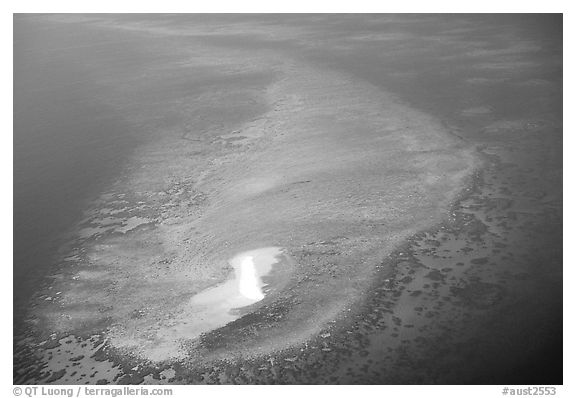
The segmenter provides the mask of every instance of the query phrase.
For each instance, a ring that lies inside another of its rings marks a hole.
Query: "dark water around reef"
[[[19,319],[21,308],[48,264],[55,249],[55,239],[67,229],[78,217],[83,201],[112,175],[135,141],[135,136],[119,114],[95,95],[99,89],[96,78],[99,72],[94,66],[104,53],[113,68],[126,60],[120,56],[122,47],[111,42],[97,47],[98,51],[94,51],[94,44],[104,39],[62,24],[47,25],[28,22],[25,18],[14,17],[14,250],[15,322]]]

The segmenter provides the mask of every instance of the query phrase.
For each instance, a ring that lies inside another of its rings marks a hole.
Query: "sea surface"
[[[26,330],[16,350],[15,381],[82,383],[96,366],[106,382],[142,380],[157,383],[154,371],[112,356],[102,363],[100,326],[85,326],[92,347],[85,348],[86,336],[72,333],[99,317],[127,323],[137,331],[147,319],[161,319],[166,308],[194,291],[210,298],[233,285],[223,269],[217,272],[202,266],[191,267],[193,276],[183,273],[195,255],[229,250],[229,242],[254,240],[243,251],[275,245],[291,250],[301,266],[297,292],[309,292],[308,299],[321,290],[352,296],[331,286],[354,261],[337,268],[332,260],[363,247],[365,240],[353,240],[355,226],[375,229],[367,236],[375,241],[388,237],[388,219],[375,216],[381,213],[411,225],[410,215],[394,216],[396,209],[410,203],[441,202],[426,190],[420,200],[401,197],[403,181],[420,181],[433,167],[454,174],[463,167],[452,158],[465,148],[483,163],[459,199],[446,209],[445,222],[414,235],[393,253],[378,257],[371,287],[361,294],[362,302],[332,328],[332,320],[302,347],[255,364],[253,371],[240,359],[223,369],[164,369],[166,382],[392,383],[497,383],[562,383],[562,15],[282,15],[95,15],[16,15],[14,23],[14,326],[17,333],[28,310],[32,313],[30,326],[40,325],[39,337]],[[226,334],[253,336],[252,322],[263,329],[301,307],[280,300],[271,317],[246,317],[206,342],[214,350],[227,346]],[[378,165],[400,141],[405,152],[390,173],[397,178],[377,192]],[[242,158],[242,151],[258,154],[272,139],[293,143],[259,158],[264,166]],[[366,217],[354,224],[319,225],[332,216]],[[290,243],[289,232],[298,226],[311,235],[301,244]],[[315,161],[332,167],[317,173],[296,172]],[[72,372],[70,361],[81,354],[83,372]],[[407,156],[426,160],[428,155],[435,160],[412,162],[417,171],[409,175]],[[287,222],[263,222],[283,212]],[[76,232],[74,250],[63,245]],[[430,191],[443,185],[431,175]],[[369,160],[357,175],[353,173],[360,160]],[[342,171],[335,166],[335,155],[343,156]],[[211,206],[200,223],[190,222]],[[80,325],[68,328],[64,314]],[[382,149],[382,156],[368,157],[374,148]],[[302,129],[301,141],[287,139]],[[145,287],[134,291],[113,286]],[[207,173],[190,173],[206,165]],[[69,264],[57,263],[71,253]],[[277,164],[289,165],[275,174]],[[35,307],[27,302],[36,293]]]
[[[110,68],[119,67],[127,60],[122,55],[121,45],[62,24],[39,24],[16,16],[14,23],[14,263],[15,319],[19,318],[21,305],[25,303],[39,277],[44,274],[58,239],[79,217],[82,203],[122,165],[122,160],[137,141],[134,131],[110,105],[102,101],[96,94],[100,88],[96,76],[105,72],[95,67],[104,55]]]

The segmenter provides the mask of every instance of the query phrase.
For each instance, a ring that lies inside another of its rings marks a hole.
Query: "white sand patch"
[[[171,325],[164,325],[158,332],[153,342],[141,341],[139,345],[141,353],[151,360],[160,361],[170,358],[181,358],[185,355],[179,348],[181,339],[192,340],[197,339],[200,335],[222,327],[242,316],[238,309],[254,304],[264,299],[267,292],[262,277],[268,275],[279,262],[278,257],[283,253],[279,247],[267,247],[238,254],[228,262],[234,269],[233,278],[221,284],[203,291],[192,297],[183,312]],[[113,339],[113,343],[122,344],[119,340]]]

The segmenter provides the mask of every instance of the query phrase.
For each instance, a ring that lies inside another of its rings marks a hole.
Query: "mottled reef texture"
[[[85,33],[83,45],[95,45],[101,37],[132,43],[126,50],[140,59],[129,72],[106,70],[106,57],[92,67],[102,88],[94,94],[124,114],[128,123],[141,127],[141,142],[108,190],[86,205],[85,218],[61,240],[60,253],[26,312],[24,326],[15,339],[14,383],[500,383],[561,383],[562,316],[561,49],[554,17],[408,16],[199,17],[189,16],[69,16],[28,17],[38,24]],[[192,295],[227,279],[231,270],[225,261],[239,252],[265,246],[283,246],[295,264],[288,284],[253,307],[253,312],[192,342],[173,331],[186,319],[186,305]]]

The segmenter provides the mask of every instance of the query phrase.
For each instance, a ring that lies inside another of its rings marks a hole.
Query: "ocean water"
[[[137,141],[134,133],[119,113],[95,94],[99,90],[98,73],[93,66],[105,51],[111,64],[125,62],[125,58],[114,56],[120,50],[114,42],[105,42],[104,38],[82,32],[64,24],[49,25],[22,17],[14,17],[14,250],[15,321],[19,319],[21,310],[39,278],[45,274],[60,237],[79,217],[83,201],[113,176]],[[96,52],[90,50],[96,47]]]

